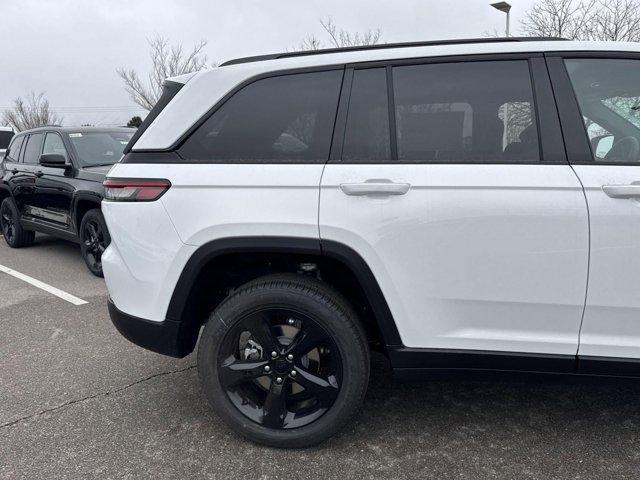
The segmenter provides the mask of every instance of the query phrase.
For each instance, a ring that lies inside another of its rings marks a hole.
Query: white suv
[[[494,40],[395,45],[238,59],[212,70],[168,80],[163,96],[109,174],[102,208],[113,240],[102,258],[113,322],[125,337],[150,350],[181,358],[193,351],[199,337],[198,367],[206,395],[226,423],[249,439],[274,446],[307,446],[327,438],[355,414],[367,389],[370,348],[385,352],[398,378],[413,378],[432,371],[499,370],[634,376],[640,373],[640,44]]]
[[[4,157],[7,149],[14,135],[14,132],[13,128],[5,126],[0,126],[0,162]]]

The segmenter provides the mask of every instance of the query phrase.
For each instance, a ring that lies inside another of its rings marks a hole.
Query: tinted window
[[[566,61],[567,69],[575,91],[592,148],[594,159],[601,162],[616,163],[640,163],[640,61],[623,59],[572,59]]]
[[[6,153],[6,156],[12,159],[13,161],[18,162],[19,160],[20,150],[22,145],[25,138],[24,136],[19,136],[14,139]]]
[[[243,88],[227,101],[185,142],[179,151],[182,157],[191,160],[209,162],[265,162],[269,161],[292,162],[325,162],[328,158],[343,70],[332,71],[279,76],[257,81]]]
[[[66,150],[62,139],[59,134],[53,133],[47,133],[45,139],[43,149],[43,154],[55,154],[64,156],[66,160],[68,158]]]
[[[10,131],[0,131],[0,149],[6,149],[14,135],[14,133]]]
[[[388,102],[386,71],[383,67],[374,69],[356,70],[353,77],[345,134],[342,157],[346,161],[360,162],[375,161],[388,161],[391,157]]]
[[[42,133],[38,133],[29,135],[26,145],[25,150],[23,157],[23,162],[29,164],[36,164],[38,163],[42,145],[43,135]]]
[[[121,158],[124,149],[132,138],[134,131],[116,131],[95,131],[73,132],[68,135],[82,164],[88,166],[110,165],[115,163]]]
[[[402,66],[393,68],[398,148],[399,161],[444,163],[467,162],[524,162],[539,161],[539,148],[529,67],[527,61],[494,61]]]

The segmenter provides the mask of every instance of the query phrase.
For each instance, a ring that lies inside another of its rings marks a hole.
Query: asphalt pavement
[[[106,310],[106,285],[86,270],[76,245],[40,235],[32,248],[10,250],[0,237],[0,264],[89,302],[75,305],[0,271],[0,479],[122,478],[311,479],[399,478],[601,479],[640,478],[640,381],[569,381],[556,377],[448,379],[416,384],[394,384],[384,357],[373,358],[371,384],[361,413],[345,430],[319,447],[302,450],[277,450],[254,445],[236,436],[211,411],[201,391],[195,368],[195,355],[178,360],[151,353],[127,342],[112,326]]]

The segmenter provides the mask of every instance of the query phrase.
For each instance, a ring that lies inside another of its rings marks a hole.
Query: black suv
[[[16,134],[0,164],[0,226],[5,240],[10,247],[17,248],[32,245],[37,231],[80,243],[83,257],[90,271],[97,276],[102,276],[101,254],[111,241],[100,207],[104,189],[102,183],[110,167],[120,159],[124,148],[135,132],[131,128],[59,127],[42,127]]]

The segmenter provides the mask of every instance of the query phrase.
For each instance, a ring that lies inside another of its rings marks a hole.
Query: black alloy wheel
[[[101,277],[103,276],[102,263],[102,256],[111,241],[103,215],[99,209],[92,209],[85,214],[80,225],[80,237],[82,254],[86,264],[90,271],[95,275]]]
[[[34,243],[35,236],[35,232],[23,228],[21,224],[19,211],[12,197],[8,197],[3,200],[0,205],[0,230],[5,241],[11,248],[19,248],[28,246]]]
[[[200,336],[198,348],[198,371],[204,392],[217,413],[236,432],[255,442],[275,447],[302,448],[318,444],[337,432],[356,414],[363,401],[369,379],[369,348],[366,335],[355,311],[341,294],[317,279],[295,274],[275,274],[256,279],[236,289],[213,311]]]
[[[322,327],[305,314],[284,308],[268,308],[248,315],[239,321],[228,333],[218,358],[218,372],[221,384],[230,400],[241,413],[249,419],[268,428],[279,429],[297,428],[309,424],[325,413],[334,403],[340,391],[342,379],[342,361],[336,344]]]
[[[16,219],[12,210],[8,204],[3,202],[0,212],[0,218],[2,233],[6,241],[10,244],[15,241],[16,231]]]

